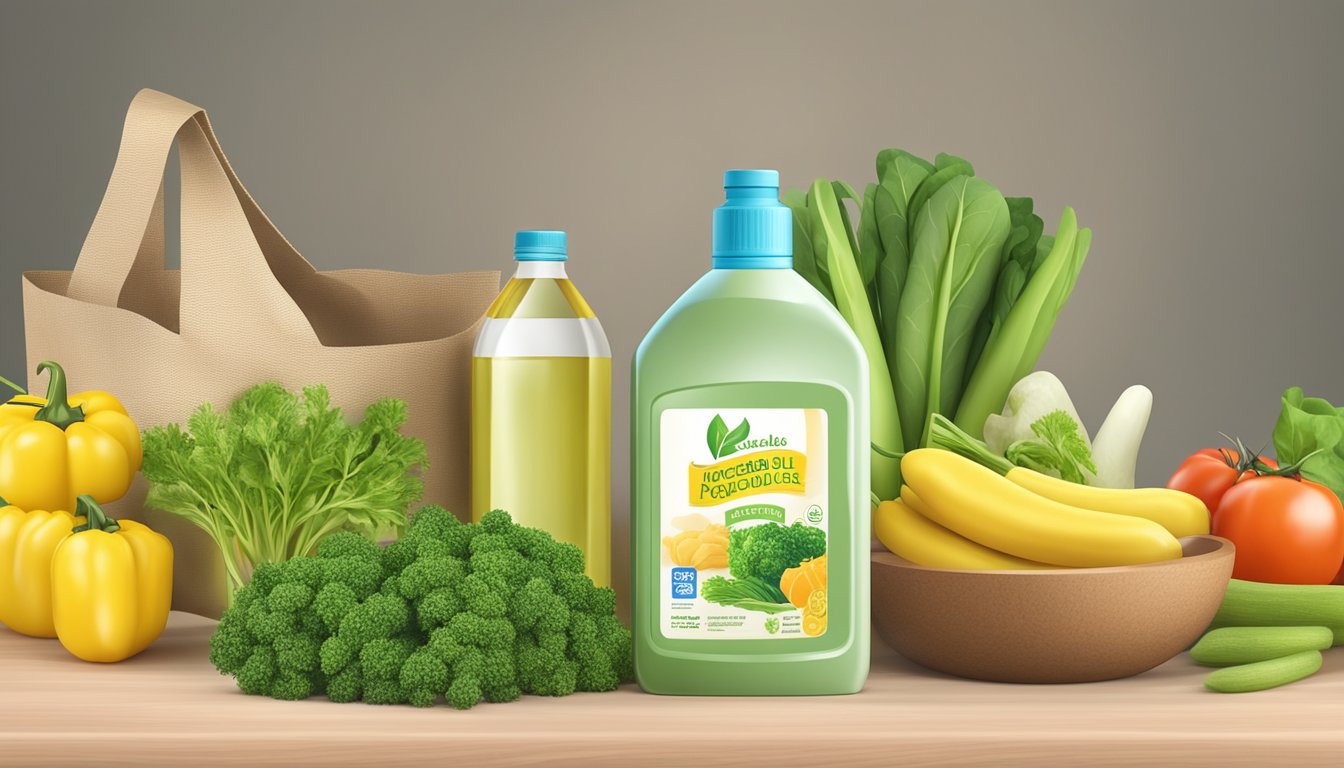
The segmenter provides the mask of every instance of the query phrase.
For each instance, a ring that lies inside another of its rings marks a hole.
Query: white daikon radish
[[[1099,487],[1116,488],[1134,488],[1136,467],[1139,449],[1150,417],[1153,400],[1152,392],[1146,386],[1134,385],[1125,390],[1117,400],[1097,433],[1092,445],[1092,453],[1097,472],[1095,481],[1088,483]]]

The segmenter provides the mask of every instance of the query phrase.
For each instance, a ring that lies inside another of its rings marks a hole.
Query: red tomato
[[[1167,483],[1167,487],[1189,493],[1201,499],[1212,516],[1216,512],[1225,493],[1238,481],[1254,475],[1251,470],[1240,471],[1229,463],[1218,449],[1206,448],[1198,451],[1190,456],[1180,465]],[[1237,450],[1226,450],[1233,463],[1240,462]],[[1263,463],[1273,468],[1278,468],[1273,459],[1260,459]]]
[[[1233,578],[1253,581],[1292,584],[1329,584],[1339,573],[1344,562],[1344,506],[1329,488],[1307,480],[1278,476],[1260,476],[1240,480],[1225,492],[1212,522],[1212,534],[1230,539],[1236,545]]]

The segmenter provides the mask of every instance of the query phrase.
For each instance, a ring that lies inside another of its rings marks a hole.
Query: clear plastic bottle
[[[515,235],[516,272],[488,311],[474,349],[472,367],[472,519],[496,508],[508,511],[518,523],[548,531],[559,540],[579,545],[585,555],[588,574],[598,586],[610,585],[610,349],[600,322],[566,274],[566,233],[562,231],[521,231]]]
[[[714,213],[713,269],[681,296],[644,337],[634,359],[632,403],[632,531],[634,658],[638,684],[652,693],[702,695],[787,695],[852,693],[862,689],[869,666],[869,549],[870,545],[868,367],[859,343],[835,308],[792,269],[791,212],[778,202],[778,173],[750,170],[725,173],[726,203]],[[744,536],[778,535],[755,550],[800,552],[792,570],[779,571],[781,558],[746,556],[731,543]],[[729,603],[705,598],[724,596],[725,579],[736,581]]]

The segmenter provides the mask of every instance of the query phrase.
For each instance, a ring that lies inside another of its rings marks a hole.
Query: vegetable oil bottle
[[[472,363],[472,516],[475,521],[491,509],[505,509],[521,525],[539,528],[583,549],[588,574],[598,586],[610,585],[610,350],[602,326],[566,273],[567,239],[564,231],[520,231],[515,236],[516,273],[490,307],[475,346]]]
[[[713,269],[684,293],[651,329],[638,348],[633,365],[632,420],[632,527],[634,658],[639,685],[651,693],[701,695],[795,695],[852,693],[862,689],[869,665],[869,549],[870,543],[868,373],[863,351],[838,311],[792,269],[792,213],[778,201],[778,173],[764,170],[736,170],[725,173],[726,203],[713,213]]]

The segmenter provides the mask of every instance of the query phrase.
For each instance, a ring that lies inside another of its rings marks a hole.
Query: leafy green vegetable
[[[764,627],[767,632],[772,635],[777,634],[780,629],[781,623],[778,617],[770,616],[765,619],[764,623]]]
[[[886,149],[876,159],[877,183],[868,185],[861,197],[841,182],[818,178],[807,192],[787,189],[780,198],[794,213],[794,267],[840,310],[867,353],[871,376],[872,492],[880,498],[893,498],[900,488],[899,463],[891,457],[922,444],[929,415],[942,412],[978,438],[985,417],[999,410],[1013,384],[1033,368],[1076,281],[1091,240],[1089,230],[1078,230],[1072,210],[1066,208],[1058,236],[1047,236],[1029,197],[1004,198],[995,188],[976,178],[970,162],[942,153],[931,163],[901,149]],[[861,211],[857,229],[851,227],[844,199],[854,199]],[[890,385],[878,381],[885,374]]]
[[[770,584],[777,585],[784,571],[797,566],[804,561],[822,556],[826,551],[826,537],[822,529],[796,522],[788,526],[770,523],[732,529],[729,536],[728,557],[730,573],[738,579],[759,578]],[[780,593],[781,601],[787,601]]]
[[[404,526],[408,505],[420,498],[424,485],[416,472],[427,462],[424,443],[399,432],[407,417],[406,403],[388,398],[369,405],[359,425],[348,424],[340,410],[331,406],[328,390],[321,386],[305,388],[301,399],[275,383],[265,383],[248,390],[222,414],[206,403],[189,418],[185,432],[177,424],[145,430],[143,474],[151,483],[146,505],[183,517],[204,530],[221,550],[232,592],[243,585],[254,567],[311,553],[321,538],[340,529],[370,535]]]
[[[737,607],[744,610],[764,612],[770,614],[786,612],[795,608],[775,584],[755,576],[734,579],[730,579],[720,576],[714,576],[704,581],[701,590],[702,597],[707,601],[727,606]]]
[[[1087,443],[1081,433],[1081,426],[1063,409],[1048,413],[1032,424],[1031,428],[1038,439],[1017,441],[1008,447],[1005,457],[1015,465],[1025,467],[1047,474],[1057,475],[1063,479],[1080,484],[1086,484],[1085,470],[1094,474],[1097,470]]]
[[[992,291],[1009,225],[1008,211],[1002,195],[987,182],[964,175],[948,179],[916,214],[913,232],[914,247],[906,284],[901,296],[896,341],[898,350],[896,392],[905,446],[923,445],[923,430],[929,414],[949,412],[960,398],[965,367],[975,326]],[[930,183],[944,172],[940,171],[929,178]]]
[[[1049,245],[1049,251],[1034,272],[1004,319],[999,332],[991,335],[976,366],[968,378],[966,388],[955,410],[955,423],[972,436],[979,436],[987,417],[1001,408],[1012,386],[1033,369],[1075,284],[1090,246],[1091,230],[1077,228],[1076,215],[1071,208],[1065,208],[1056,234],[1052,238],[1042,237],[1038,244],[1038,255],[1042,246]]]
[[[250,584],[240,590],[210,640],[210,660],[220,673],[234,677],[243,693],[295,700],[324,692],[331,701],[432,706],[441,698],[454,708],[467,709],[482,701],[507,702],[526,694],[562,696],[579,691],[610,691],[633,676],[630,631],[614,616],[615,598],[611,588],[597,588],[585,574],[582,551],[541,531],[516,525],[504,511],[491,511],[475,524],[463,524],[441,507],[426,506],[415,515],[404,537],[383,549],[353,532],[336,533],[319,542],[315,556],[259,565]]]
[[[1300,472],[1303,477],[1328,487],[1344,502],[1344,407],[1336,407],[1323,398],[1305,397],[1302,388],[1294,387],[1285,391],[1281,400],[1282,408],[1273,432],[1273,442],[1279,463],[1284,467],[1302,462]]]

